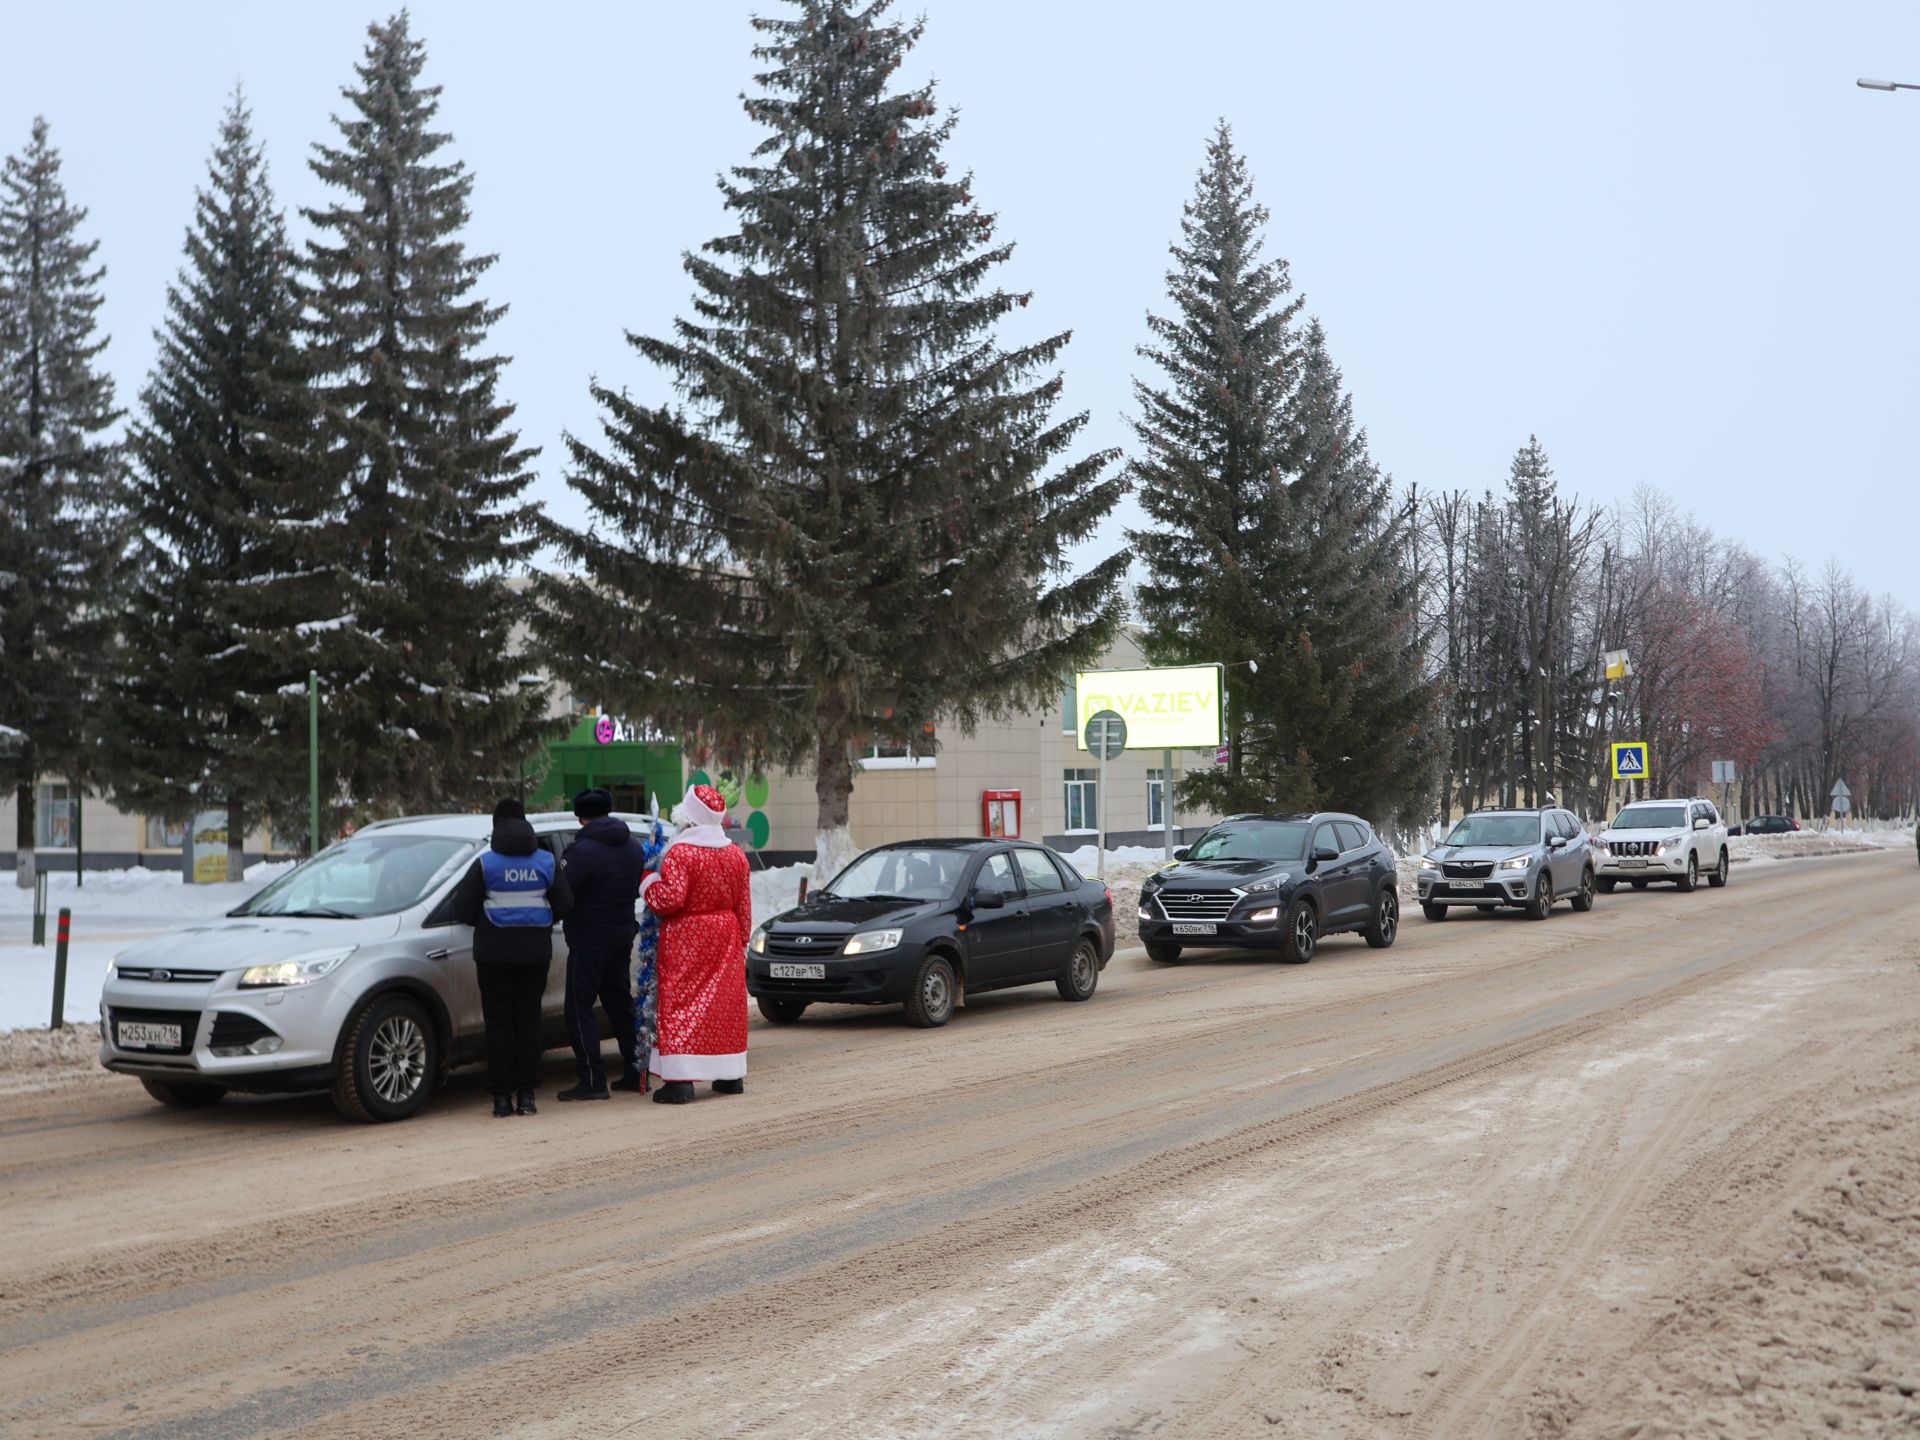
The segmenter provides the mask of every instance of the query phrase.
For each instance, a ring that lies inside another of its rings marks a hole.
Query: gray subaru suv
[[[491,832],[487,817],[454,815],[376,822],[282,875],[223,918],[211,919],[133,945],[114,957],[103,988],[100,1062],[109,1070],[138,1077],[155,1100],[179,1109],[211,1105],[228,1092],[281,1093],[329,1089],[342,1114],[359,1121],[392,1121],[414,1114],[451,1067],[484,1059],[484,1034],[470,928],[452,918],[452,890]],[[566,943],[557,929],[544,1006],[548,1048],[561,1048]],[[541,844],[560,854],[579,828],[570,813],[528,816]],[[638,835],[650,833],[651,817],[620,815]]]
[[[1471,906],[1485,911],[1503,907],[1522,908],[1531,919],[1546,919],[1557,899],[1567,898],[1576,912],[1590,911],[1596,892],[1595,856],[1585,826],[1570,812],[1550,804],[1537,810],[1479,810],[1458,821],[1443,843],[1423,858],[1416,880],[1417,896],[1427,920],[1446,920],[1449,907]]]

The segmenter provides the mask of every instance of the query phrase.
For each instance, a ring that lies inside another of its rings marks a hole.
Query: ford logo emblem
[[[167,983],[171,981],[172,975],[170,970],[157,968],[149,972],[149,980],[156,983]]]

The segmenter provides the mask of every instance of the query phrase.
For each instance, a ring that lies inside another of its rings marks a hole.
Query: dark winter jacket
[[[636,906],[644,853],[642,842],[623,821],[610,816],[588,820],[563,856],[563,868],[574,897],[574,909],[563,929],[570,951],[622,951],[631,944],[637,931]]]
[[[486,884],[480,857],[475,858],[453,893],[454,918],[473,927],[473,955],[476,963],[547,966],[552,960],[551,926],[497,926],[485,913]],[[496,826],[489,846],[496,854],[511,857],[533,856],[539,845],[531,826],[525,819],[505,819]],[[562,920],[573,910],[573,896],[564,867],[557,866],[545,896],[555,918]]]

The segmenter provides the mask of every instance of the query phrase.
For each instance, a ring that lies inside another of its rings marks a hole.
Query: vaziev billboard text
[[[1076,677],[1076,728],[1078,749],[1086,750],[1086,723],[1093,714],[1110,709],[1119,713],[1127,724],[1127,749],[1150,750],[1214,747],[1222,743],[1222,667],[1218,665],[1077,672]]]

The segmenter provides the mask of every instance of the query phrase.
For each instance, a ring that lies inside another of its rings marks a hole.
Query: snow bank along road
[[[938,1033],[907,1031],[892,1012],[814,1011],[796,1028],[755,1030],[750,1093],[671,1110],[632,1100],[494,1122],[476,1079],[460,1079],[418,1120],[385,1129],[342,1125],[323,1100],[232,1104],[191,1116],[158,1111],[132,1083],[68,1065],[0,1074],[0,1434],[144,1436],[1023,1435],[1351,1436],[1908,1433],[1920,1419],[1920,875],[1910,854],[1869,854],[1768,866],[1714,892],[1615,894],[1587,917],[1413,920],[1390,952],[1335,940],[1309,968],[1225,956],[1159,970],[1123,949],[1091,1005],[1062,1004],[1048,989],[981,998]]]

